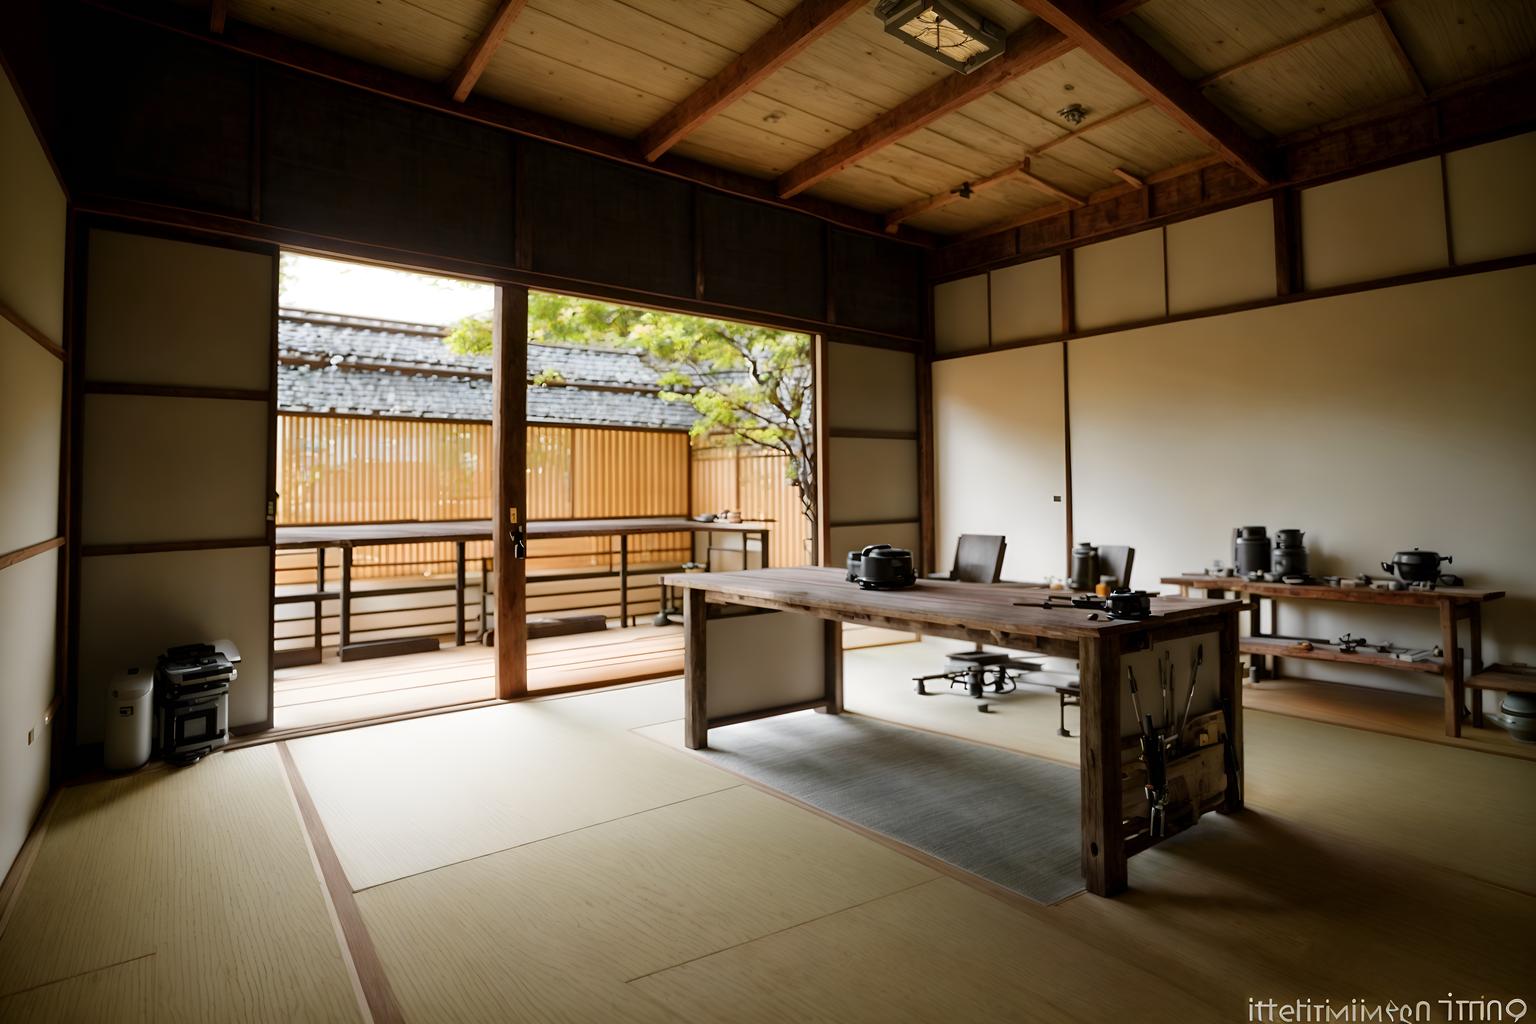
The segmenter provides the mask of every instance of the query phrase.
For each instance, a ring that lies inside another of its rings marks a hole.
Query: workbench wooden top
[[[1289,584],[1278,582],[1252,581],[1239,577],[1186,574],[1161,578],[1164,585],[1182,585],[1206,589],[1217,589],[1269,597],[1290,597],[1320,600],[1348,601],[1360,603],[1433,607],[1443,603],[1480,603],[1503,598],[1505,591],[1460,587],[1438,587],[1434,590],[1408,588],[1404,590],[1380,590],[1367,586],[1343,587],[1320,584]]]
[[[895,590],[863,590],[847,581],[844,569],[801,567],[718,573],[667,574],[662,580],[670,586],[704,591],[723,603],[738,603],[854,620],[873,619],[908,625],[915,630],[933,626],[998,634],[1076,640],[1156,629],[1164,625],[1208,616],[1214,619],[1241,606],[1237,600],[1152,597],[1152,617],[1142,620],[1117,620],[1085,609],[1042,607],[1048,593],[1064,598],[1065,592],[1014,586],[920,580],[912,587]]]
[[[312,547],[316,546],[353,547],[433,541],[473,541],[489,539],[492,535],[492,521],[486,520],[350,524],[277,527],[276,546],[280,548]],[[633,517],[571,520],[535,520],[525,525],[529,539],[650,534],[699,531],[756,533],[770,529],[767,523],[702,522],[684,517]]]

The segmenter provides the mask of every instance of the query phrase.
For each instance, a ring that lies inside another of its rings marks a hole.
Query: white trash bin
[[[130,771],[143,765],[150,757],[153,719],[152,698],[154,675],[153,669],[130,668],[113,678],[108,686],[104,740],[104,766],[111,771]]]

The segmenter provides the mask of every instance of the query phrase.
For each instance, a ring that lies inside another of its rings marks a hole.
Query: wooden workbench
[[[1195,637],[1213,638],[1216,694],[1227,709],[1225,734],[1235,756],[1230,761],[1220,806],[1224,812],[1240,809],[1241,722],[1236,601],[1167,597],[1153,598],[1151,618],[1139,621],[1113,620],[1081,609],[1041,606],[1046,592],[1024,588],[925,580],[897,591],[864,591],[845,581],[842,569],[806,568],[666,576],[665,582],[685,591],[685,742],[692,749],[707,747],[709,728],[812,708],[838,713],[842,708],[840,623],[852,623],[970,641],[1078,660],[1081,678],[1082,870],[1090,892],[1110,896],[1126,888],[1128,856],[1158,842],[1124,815],[1122,753],[1137,724],[1122,711],[1126,657],[1152,658],[1152,645]],[[772,639],[754,644],[737,622],[708,614],[711,605],[736,605],[791,614]],[[784,690],[774,677],[811,678],[810,690]],[[801,625],[807,616],[821,620],[820,649],[806,654],[819,635]],[[723,650],[711,650],[708,636],[718,627],[732,630],[716,637]],[[727,701],[718,700],[711,683],[731,692]],[[1156,678],[1149,664],[1143,679]],[[739,679],[752,681],[744,693]]]
[[[1504,591],[1459,587],[1428,589],[1383,590],[1365,586],[1343,587],[1320,584],[1290,584],[1247,580],[1243,578],[1188,574],[1161,578],[1164,585],[1178,585],[1182,596],[1197,588],[1212,598],[1231,593],[1251,596],[1250,635],[1240,640],[1240,651],[1257,659],[1299,658],[1439,675],[1444,685],[1444,727],[1447,736],[1460,737],[1467,688],[1506,689],[1500,680],[1482,680],[1482,604],[1505,597]],[[1268,633],[1262,627],[1260,600],[1297,599],[1430,609],[1438,612],[1443,657],[1418,662],[1401,660],[1380,652],[1340,650],[1336,645],[1310,642],[1310,648],[1301,646],[1302,640],[1275,635],[1274,620]],[[1470,714],[1473,725],[1482,725],[1482,701],[1473,699]],[[1464,620],[1468,625],[1468,644],[1461,645],[1458,626]]]

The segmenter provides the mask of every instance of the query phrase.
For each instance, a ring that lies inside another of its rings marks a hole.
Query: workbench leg
[[[466,542],[459,540],[456,544],[456,566],[455,595],[456,599],[455,642],[456,646],[465,646],[466,639]]]
[[[824,666],[823,664],[826,706],[816,709],[820,712],[839,714],[843,712],[843,660],[841,623],[833,620],[823,620],[822,625]]]
[[[1475,604],[1466,608],[1469,628],[1469,645],[1468,650],[1471,674],[1475,676],[1483,671],[1481,633],[1481,604]],[[1472,689],[1469,693],[1471,704],[1471,725],[1479,728],[1484,725],[1483,694],[1482,689]]]
[[[1258,638],[1266,635],[1263,626],[1262,599],[1257,595],[1249,595],[1250,602],[1249,611],[1249,636]],[[1269,678],[1270,659],[1266,655],[1254,654],[1250,656],[1252,663],[1259,670],[1256,674],[1257,679]]]
[[[683,588],[683,621],[685,637],[685,744],[690,750],[707,748],[708,725],[707,702],[707,665],[706,592],[693,588]]]
[[[1218,693],[1227,718],[1227,742],[1232,754],[1226,765],[1226,785],[1221,813],[1233,813],[1243,808],[1242,785],[1243,741],[1242,699],[1238,643],[1238,629],[1237,610],[1233,609],[1222,617],[1218,644],[1219,670]]]
[[[1080,712],[1081,827],[1082,831],[1081,868],[1088,890],[1097,896],[1113,896],[1127,888],[1127,867],[1122,822],[1120,707],[1120,641],[1112,635],[1079,640]]]
[[[1461,653],[1458,643],[1458,632],[1455,606],[1449,601],[1441,601],[1440,606],[1445,696],[1444,714],[1446,735],[1456,737],[1461,735],[1461,718],[1464,701],[1464,679]]]

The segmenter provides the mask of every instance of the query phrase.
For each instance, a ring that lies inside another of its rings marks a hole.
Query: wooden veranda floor
[[[332,653],[320,664],[277,670],[274,685],[274,729],[287,730],[387,716],[495,698],[494,650],[477,644],[456,647],[450,644],[435,652],[342,663]],[[529,688],[536,691],[587,685],[616,684],[677,674],[682,671],[682,628],[677,625],[662,627],[645,625],[570,636],[535,639],[529,642],[528,667]]]
[[[439,651],[354,662],[340,662],[332,652],[319,664],[277,670],[274,679],[274,731],[310,729],[495,699],[494,650],[474,643],[461,647],[445,644]],[[643,625],[568,636],[533,639],[528,644],[528,685],[532,692],[590,686],[615,685],[682,674],[683,634],[681,625],[662,626]],[[865,627],[845,627],[845,648],[876,646],[909,640],[909,635]]]

